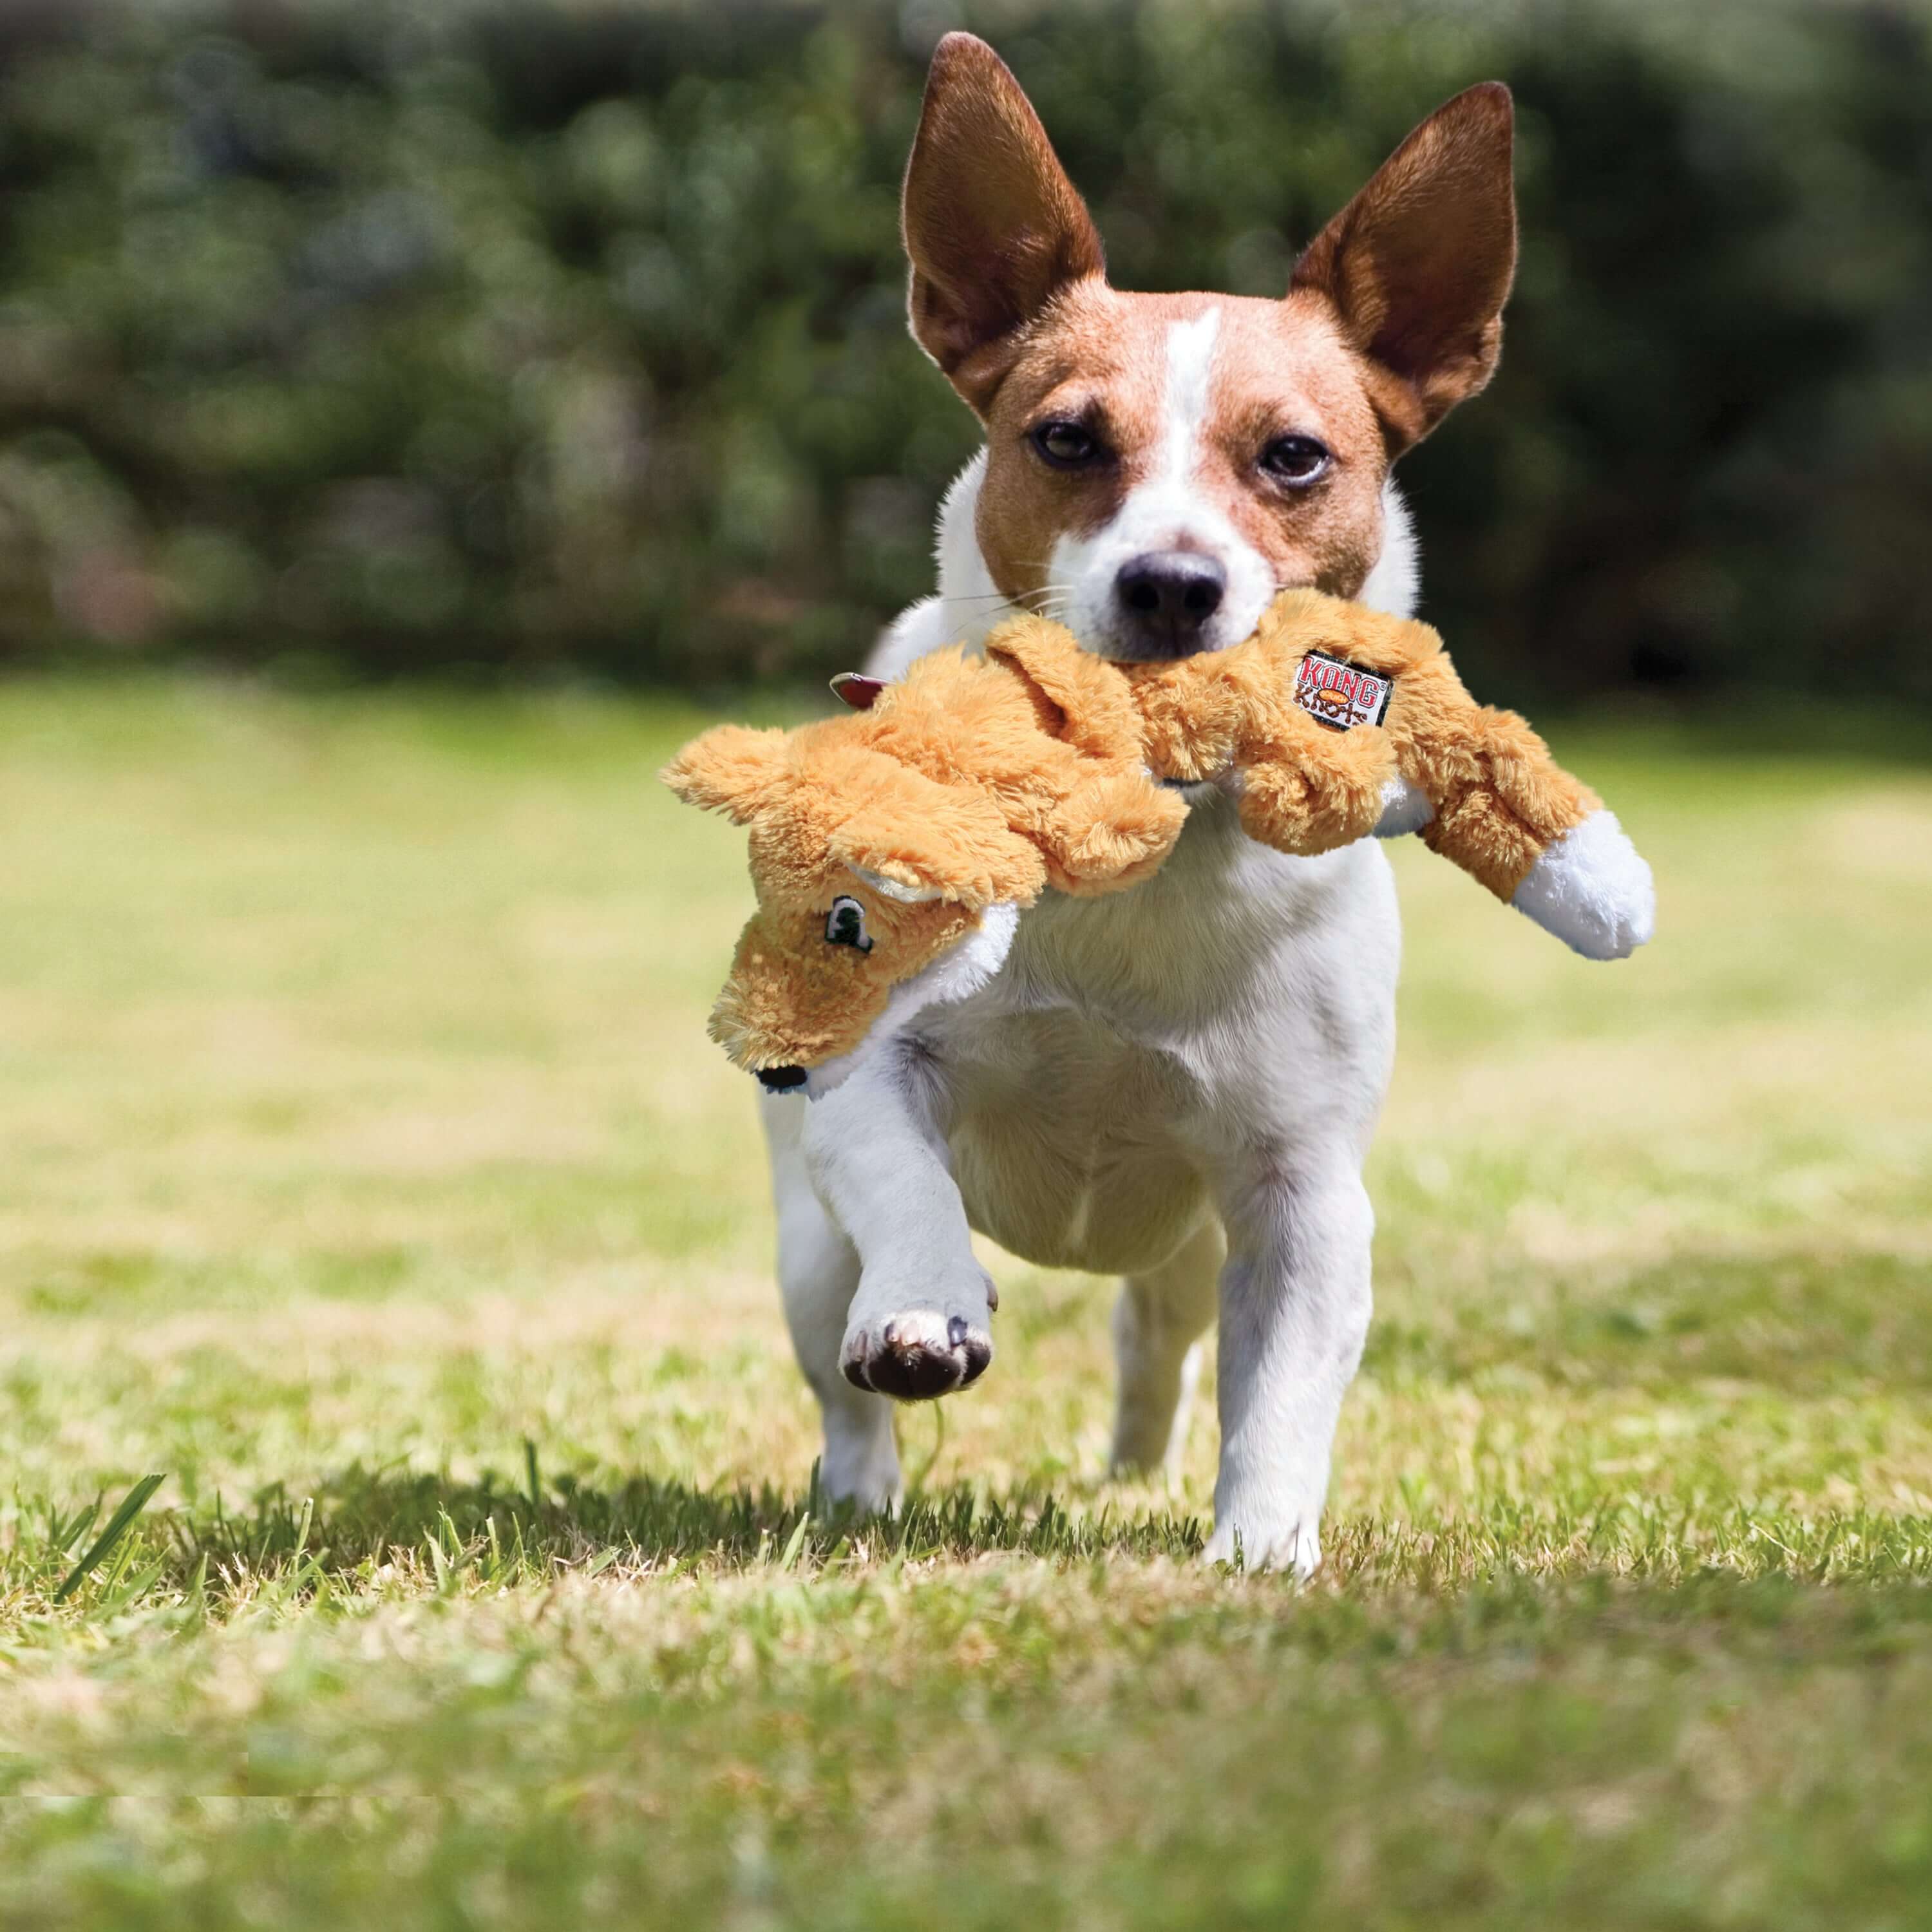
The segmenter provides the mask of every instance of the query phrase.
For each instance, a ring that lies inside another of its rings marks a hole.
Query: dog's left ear
[[[1499,360],[1502,310],[1513,280],[1517,244],[1512,176],[1513,101],[1505,85],[1488,82],[1455,97],[1415,128],[1367,184],[1310,244],[1295,268],[1290,292],[1312,292],[1328,300],[1353,344],[1393,380],[1376,385],[1373,398],[1396,452],[1425,436],[1451,408],[1485,386]]]

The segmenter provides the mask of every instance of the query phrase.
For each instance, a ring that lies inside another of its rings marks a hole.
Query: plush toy
[[[1082,895],[1126,888],[1158,868],[1179,837],[1192,785],[1232,789],[1247,833],[1285,853],[1313,856],[1370,835],[1412,832],[1588,957],[1622,957],[1650,937],[1650,872],[1595,796],[1556,764],[1527,724],[1471,700],[1430,628],[1306,590],[1284,593],[1241,645],[1168,664],[1117,664],[1087,652],[1058,625],[1022,617],[994,632],[980,657],[960,650],[932,653],[891,686],[852,676],[835,682],[854,712],[786,731],[722,726],[688,745],[663,775],[679,796],[748,825],[757,910],[745,930],[710,1029],[735,1060],[779,1088],[799,1084],[855,1050],[885,1016],[973,992],[998,970],[1020,911],[1048,887]]]

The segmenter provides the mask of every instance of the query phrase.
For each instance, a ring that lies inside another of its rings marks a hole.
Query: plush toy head
[[[686,802],[721,810],[748,828],[757,910],[745,928],[709,1030],[736,1063],[778,1087],[804,1084],[803,1071],[843,1057],[860,1046],[894,1000],[963,998],[996,972],[1010,944],[1018,904],[1036,898],[1046,878],[1040,851],[1011,830],[986,794],[944,784],[852,739],[836,720],[790,732],[722,726],[695,740],[665,771],[666,782]]]

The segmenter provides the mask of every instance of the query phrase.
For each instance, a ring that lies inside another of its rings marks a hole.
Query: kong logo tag
[[[1392,692],[1393,679],[1372,673],[1340,659],[1311,650],[1299,667],[1293,695],[1298,706],[1320,722],[1340,730],[1363,724],[1380,724],[1383,721]]]

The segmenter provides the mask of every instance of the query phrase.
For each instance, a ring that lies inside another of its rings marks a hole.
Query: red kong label
[[[1312,652],[1302,661],[1293,694],[1297,704],[1320,722],[1344,730],[1360,724],[1380,724],[1384,718],[1392,691],[1392,679],[1369,672],[1339,659]]]

